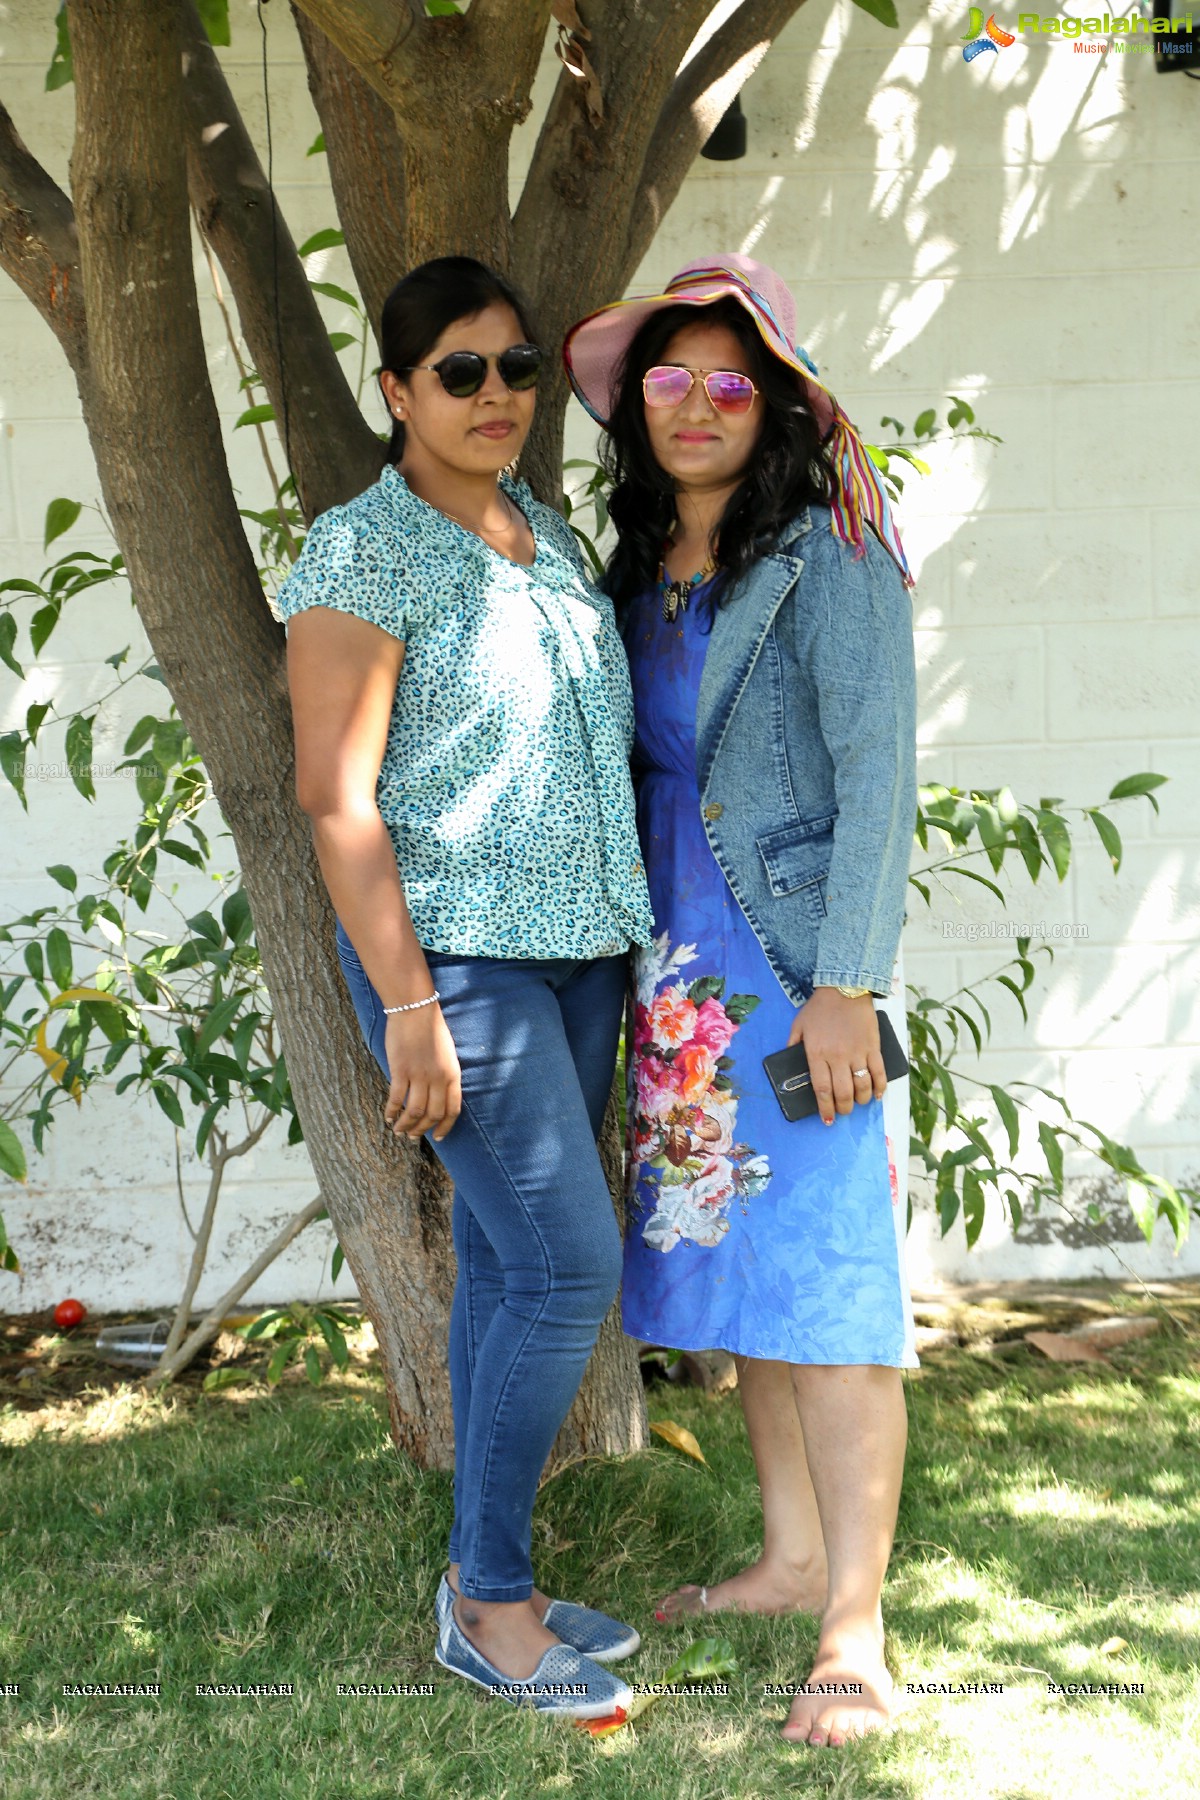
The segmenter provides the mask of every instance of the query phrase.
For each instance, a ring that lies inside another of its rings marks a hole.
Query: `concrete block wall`
[[[1144,800],[1113,807],[1127,850],[1117,878],[1085,820],[1066,881],[1007,876],[1008,914],[978,886],[949,883],[930,914],[914,893],[904,945],[907,979],[938,995],[1000,967],[1012,945],[987,933],[1016,918],[1054,936],[1055,957],[1033,991],[1029,1027],[1002,993],[993,1003],[993,1047],[965,1075],[1047,1085],[1174,1180],[1200,1172],[1197,1005],[1200,815],[1191,799],[1200,764],[1194,701],[1200,520],[1195,477],[1200,381],[1197,87],[1180,74],[1158,78],[1148,56],[1075,56],[1068,42],[1033,41],[963,64],[964,9],[933,5],[890,33],[846,0],[808,0],[746,88],[750,151],[742,162],[696,164],[632,285],[646,292],[695,255],[740,248],[776,265],[796,291],[804,343],[867,438],[889,439],[878,423],[963,395],[1004,443],[933,444],[928,479],[908,478],[899,520],[915,570],[923,777],[1093,805],[1124,775],[1151,768],[1170,777],[1156,814]],[[2,1205],[29,1272],[0,1302],[25,1311],[76,1290],[92,1307],[164,1303],[178,1286],[191,1242],[177,1195],[173,1131],[155,1106],[93,1096],[81,1114],[63,1115],[23,1194],[6,1187]],[[53,337],[9,282],[0,277],[0,566],[7,575],[39,572],[44,508],[58,494],[96,501],[99,489],[71,378]],[[1033,1220],[1015,1243],[998,1219],[968,1255],[959,1224],[944,1241],[919,1200],[909,1252],[914,1278],[1180,1271],[1200,1266],[1194,1247],[1177,1260],[1162,1229],[1152,1249],[1120,1221],[1107,1243],[1060,1219]],[[47,901],[50,861],[92,868],[137,810],[130,783],[102,778],[90,808],[62,778],[30,783],[30,816],[0,787],[2,917]],[[111,685],[102,658],[129,642],[132,662],[149,652],[126,596],[103,589],[64,621],[24,689],[0,676],[0,730],[42,697],[67,707]],[[289,15],[269,9],[270,95],[276,183],[296,240],[336,220],[322,158],[305,156],[317,128]],[[25,1],[0,9],[0,91],[32,151],[65,183],[72,127],[72,93],[43,94],[51,32],[41,9]],[[208,1300],[314,1188],[305,1154],[265,1142],[229,1180],[221,1256],[201,1294]],[[255,10],[234,0],[232,46],[221,59],[265,161],[265,125]],[[251,1296],[328,1293],[329,1229],[312,1227]],[[229,428],[244,406],[206,263],[197,246],[196,275],[215,388]],[[95,757],[118,759],[125,732],[163,693],[141,681],[124,694]],[[229,432],[231,469],[245,504],[260,504],[264,481],[250,432]],[[183,1141],[180,1181],[193,1225],[205,1178]],[[89,513],[62,543],[112,552],[99,518]],[[341,250],[311,258],[313,277],[353,285]],[[590,454],[595,432],[578,408],[569,420],[569,452]],[[182,866],[177,901],[188,912],[209,897]],[[514,193],[534,139],[527,125],[514,141]],[[47,729],[44,763],[62,760],[61,738]],[[327,305],[330,329],[347,328],[346,309]],[[556,75],[547,55],[534,108]]]

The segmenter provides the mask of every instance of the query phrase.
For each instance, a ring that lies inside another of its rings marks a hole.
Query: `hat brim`
[[[690,283],[686,290],[616,301],[583,318],[568,331],[563,347],[563,361],[574,393],[594,420],[606,427],[616,405],[618,380],[628,348],[647,318],[666,307],[685,306],[703,307],[725,297],[735,299],[751,317],[767,350],[800,376],[823,438],[833,425],[836,406],[830,393],[803,362],[766,311],[759,306],[743,284],[717,277],[709,283]]]

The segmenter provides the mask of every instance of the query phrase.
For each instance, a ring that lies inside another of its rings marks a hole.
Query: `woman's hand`
[[[462,1107],[461,1073],[454,1042],[438,1004],[388,1016],[384,1043],[392,1083],[385,1106],[385,1122],[398,1135],[405,1135],[415,1142],[432,1127],[434,1143],[443,1140],[452,1128]]]
[[[872,995],[848,999],[835,988],[818,987],[796,1016],[787,1044],[804,1043],[820,1117],[826,1125],[832,1124],[834,1112],[850,1114],[855,1104],[865,1104],[884,1094],[887,1084],[880,1047],[879,1028]]]

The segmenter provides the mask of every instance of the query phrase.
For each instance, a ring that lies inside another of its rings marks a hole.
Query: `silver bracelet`
[[[386,1014],[401,1013],[422,1008],[437,1002],[440,998],[440,993],[436,990],[429,996],[420,1000],[402,1005],[389,1007],[385,1006],[382,1010]]]

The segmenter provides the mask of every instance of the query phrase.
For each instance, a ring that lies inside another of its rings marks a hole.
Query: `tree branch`
[[[327,1206],[324,1197],[319,1193],[286,1223],[255,1260],[208,1311],[178,1348],[165,1349],[159,1364],[143,1383],[148,1392],[170,1379],[195,1358],[199,1351],[219,1333],[226,1314],[309,1223]]]
[[[364,419],[341,369],[291,236],[192,0],[181,0],[179,11],[184,48],[183,79],[189,194],[204,234],[223,266],[236,299],[243,334],[270,399],[306,519],[356,495],[377,478],[384,450]]]
[[[299,8],[393,109],[411,80],[409,69],[413,49],[430,23],[419,0],[334,0],[295,0]],[[449,19],[436,22],[443,27],[465,26],[466,22]]]
[[[644,158],[642,179],[631,214],[627,262],[633,268],[641,261],[694,160],[722,116],[767,53],[781,29],[799,11],[805,0],[743,0],[743,4],[732,14],[678,74],[662,108]]]
[[[78,259],[78,241],[71,201],[29,152],[6,109],[0,103],[0,265],[24,293],[56,335],[78,379],[83,380],[87,365],[87,331]]]
[[[322,125],[330,177],[346,246],[366,312],[377,339],[384,299],[406,268],[405,220],[406,206],[402,146],[395,116],[388,105],[322,30],[293,1],[292,12],[305,56],[310,94]]]

